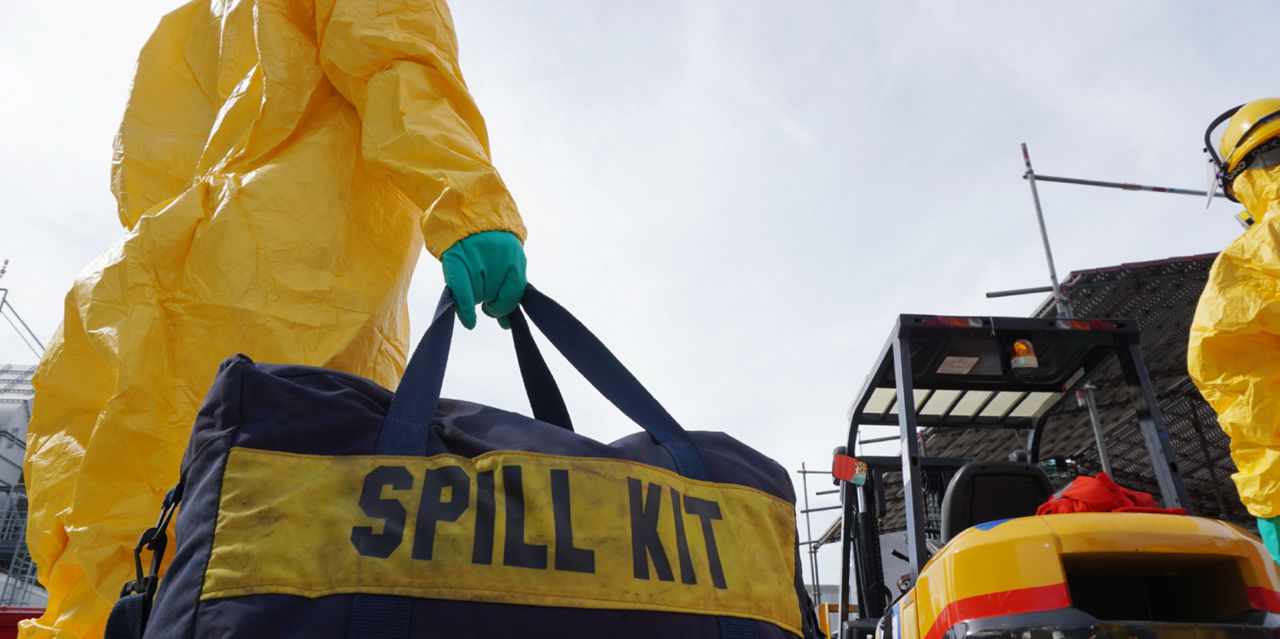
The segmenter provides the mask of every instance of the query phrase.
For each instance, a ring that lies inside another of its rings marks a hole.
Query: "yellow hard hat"
[[[1205,133],[1205,149],[1217,169],[1217,176],[1223,190],[1229,199],[1237,201],[1232,192],[1231,183],[1249,165],[1246,161],[1251,154],[1280,146],[1280,98],[1262,98],[1230,109],[1219,116],[1211,123]],[[1223,132],[1218,149],[1222,155],[1215,154],[1210,137],[1215,128],[1230,117]]]
[[[1243,105],[1232,115],[1224,131],[1219,148],[1228,171],[1234,170],[1241,159],[1264,141],[1280,133],[1280,98],[1262,98]]]

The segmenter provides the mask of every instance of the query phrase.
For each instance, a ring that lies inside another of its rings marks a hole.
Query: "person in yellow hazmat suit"
[[[1239,470],[1232,476],[1242,502],[1257,520],[1260,535],[1275,560],[1280,561],[1280,434],[1280,97],[1256,100],[1230,110],[1213,121],[1205,135],[1206,149],[1218,170],[1218,180],[1227,197],[1244,205],[1255,223],[1217,256],[1195,313],[1189,338],[1188,367],[1192,379],[1218,414],[1220,427],[1229,435],[1231,455]],[[1218,155],[1210,138],[1214,130],[1226,120]]]
[[[459,72],[457,44],[449,11],[442,0],[195,0],[165,15],[141,52],[131,94],[115,145],[111,184],[127,234],[81,272],[67,297],[64,319],[39,367],[24,470],[29,492],[28,544],[50,597],[45,615],[22,626],[23,637],[100,637],[111,605],[133,572],[132,549],[174,483],[193,418],[221,360],[240,351],[259,361],[316,365],[355,373],[394,388],[402,372],[410,341],[405,296],[421,248],[440,258],[464,325],[475,326],[475,304],[499,319],[514,310],[525,288],[524,227],[512,197],[491,162],[485,125]]]

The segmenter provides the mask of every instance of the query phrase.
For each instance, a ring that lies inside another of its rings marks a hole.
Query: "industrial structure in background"
[[[30,557],[25,540],[28,505],[22,471],[28,422],[32,412],[34,390],[31,381],[36,369],[35,365],[0,364],[0,608],[44,607],[48,599],[47,592],[38,584],[35,564]],[[44,348],[39,338],[22,319],[8,299],[9,291],[0,287],[0,317],[13,327],[19,337],[38,360]],[[0,262],[0,278],[5,274],[9,261]]]
[[[0,365],[0,574],[0,606],[22,607],[43,606],[47,600],[47,595],[37,582],[35,564],[31,559],[25,542],[27,511],[27,499],[22,477],[22,464],[25,451],[26,428],[30,417],[34,392],[31,381],[36,366]]]

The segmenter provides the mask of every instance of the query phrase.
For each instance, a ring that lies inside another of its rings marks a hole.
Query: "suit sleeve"
[[[513,199],[491,161],[485,124],[463,80],[457,61],[457,44],[451,17],[442,0],[318,0],[316,17],[320,62],[331,82],[355,107],[362,121],[362,155],[374,170],[388,174],[398,188],[425,212],[421,224],[427,249],[438,258],[457,240],[481,231],[506,230],[524,240],[526,232]]]

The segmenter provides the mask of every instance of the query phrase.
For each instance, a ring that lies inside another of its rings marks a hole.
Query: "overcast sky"
[[[454,1],[463,72],[488,122],[494,159],[526,218],[530,280],[589,325],[688,429],[725,430],[788,467],[830,468],[830,452],[846,435],[845,413],[899,312],[1026,316],[1043,297],[985,299],[986,292],[1047,284],[1048,273],[1018,146],[1026,142],[1038,173],[1204,189],[1203,129],[1217,113],[1247,100],[1276,94],[1273,3],[1133,2],[659,2],[516,2]],[[113,2],[0,2],[0,131],[0,259],[11,260],[1,282],[11,304],[46,343],[60,320],[62,300],[77,271],[122,234],[108,184],[111,143],[125,104],[137,51],[172,1],[117,0]],[[1239,233],[1232,203],[1189,197],[1042,183],[1040,194],[1059,272],[1218,251]],[[506,335],[488,323],[457,338],[445,394],[527,411]],[[579,431],[609,442],[634,428],[559,360],[551,357]],[[417,319],[429,316],[443,282],[435,259],[423,254],[410,302]],[[0,323],[0,362],[34,363],[35,357],[6,325]]]

